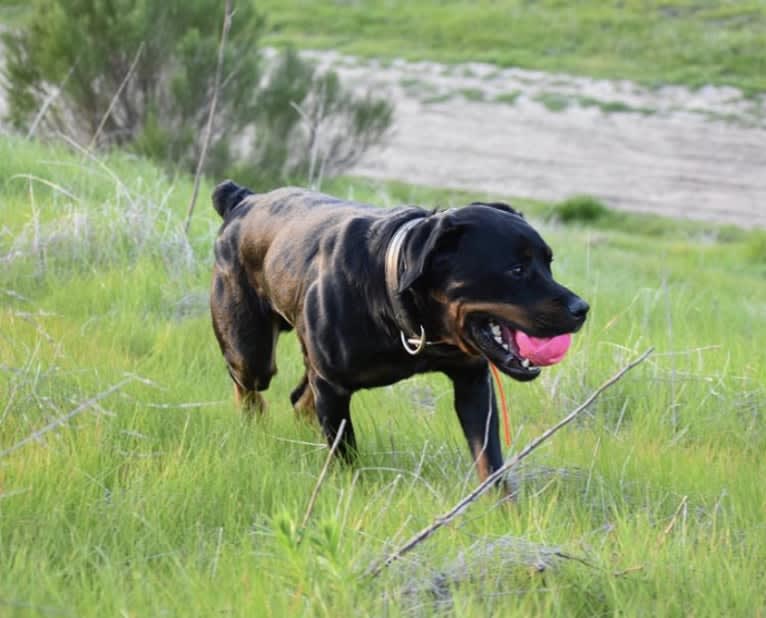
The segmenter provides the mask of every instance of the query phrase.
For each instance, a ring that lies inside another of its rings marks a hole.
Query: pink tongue
[[[542,366],[552,365],[561,361],[564,357],[571,344],[571,335],[567,334],[549,338],[537,338],[529,336],[520,331],[513,331],[514,339],[520,355],[524,358],[529,359],[533,365]]]

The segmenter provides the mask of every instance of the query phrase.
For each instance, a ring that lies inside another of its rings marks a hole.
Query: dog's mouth
[[[539,376],[542,366],[555,364],[563,358],[571,342],[571,335],[565,334],[552,337],[540,338],[531,337],[511,323],[493,316],[477,315],[468,319],[468,330],[471,340],[485,358],[506,374],[519,381],[530,381]]]

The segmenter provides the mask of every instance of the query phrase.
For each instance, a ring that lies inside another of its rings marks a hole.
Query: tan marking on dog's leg
[[[250,420],[256,415],[261,416],[265,412],[266,402],[260,393],[256,391],[245,391],[235,382],[234,389],[235,402],[240,408],[243,416],[246,420]]]
[[[491,474],[491,469],[486,451],[483,447],[483,441],[477,441],[471,442],[471,448],[474,458],[474,462],[480,482],[484,482]],[[512,474],[507,474],[504,479],[498,482],[498,488],[510,501],[515,502],[518,494],[518,482]]]
[[[471,448],[474,458],[474,462],[480,482],[484,482],[491,472],[489,460],[483,441],[475,440],[471,442]]]
[[[301,396],[294,405],[294,409],[297,415],[304,420],[308,421],[317,422],[317,417],[316,413],[315,400],[313,390],[310,385],[307,384]]]

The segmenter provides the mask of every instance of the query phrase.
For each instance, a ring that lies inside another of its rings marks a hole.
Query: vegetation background
[[[133,150],[87,150],[55,137],[40,141],[7,130],[0,145],[0,615],[129,616],[547,615],[762,616],[766,602],[765,388],[766,233],[612,212],[585,196],[555,205],[514,198],[555,249],[555,275],[589,300],[593,312],[565,362],[530,385],[508,385],[516,450],[569,411],[618,366],[652,344],[657,353],[611,390],[578,423],[559,434],[519,471],[523,492],[515,509],[490,496],[374,581],[364,575],[371,565],[454,503],[476,483],[444,378],[430,375],[357,395],[352,406],[362,454],[356,467],[332,466],[301,542],[299,527],[327,451],[316,427],[294,417],[287,395],[301,375],[300,355],[293,337],[282,338],[268,416],[250,425],[239,418],[207,316],[207,290],[217,218],[207,204],[197,210],[188,235],[181,228],[193,183],[183,168],[150,161]],[[730,83],[761,92],[764,7],[759,2],[581,2],[321,3],[293,1],[257,4],[267,17],[265,41],[306,47],[325,45],[392,58],[404,53],[444,60],[477,59],[655,82]],[[380,205],[408,203],[447,207],[494,196],[339,177],[325,180],[323,190]],[[0,11],[10,32],[34,19],[33,8],[2,0]],[[210,18],[210,37],[220,31],[219,15]],[[213,177],[203,180],[203,196],[212,190]]]

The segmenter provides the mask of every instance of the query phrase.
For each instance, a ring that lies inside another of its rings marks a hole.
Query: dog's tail
[[[227,180],[217,185],[212,194],[212,200],[214,208],[222,218],[226,218],[228,212],[248,196],[254,193],[248,189],[241,187],[231,180]]]

